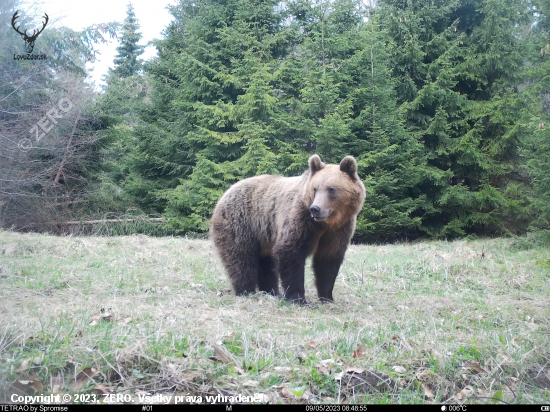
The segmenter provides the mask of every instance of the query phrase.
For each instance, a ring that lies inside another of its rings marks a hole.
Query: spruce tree
[[[157,43],[159,58],[147,67],[153,87],[150,105],[140,114],[144,124],[137,130],[136,172],[126,186],[135,193],[149,193],[155,198],[143,198],[164,211],[170,229],[179,232],[206,230],[213,207],[225,189],[237,180],[257,174],[276,172],[273,156],[273,128],[270,124],[274,105],[271,82],[274,68],[274,58],[279,52],[279,35],[281,14],[275,10],[276,2],[262,0],[202,1],[192,2],[183,0],[171,10],[174,20],[168,28],[166,38]]]
[[[368,199],[358,219],[356,237],[363,240],[391,240],[402,237],[414,237],[420,224],[417,211],[425,200],[417,188],[423,177],[424,158],[421,145],[414,136],[406,133],[398,108],[395,84],[390,75],[387,49],[392,42],[361,2],[341,0],[332,2],[290,2],[290,12],[296,17],[292,26],[297,49],[284,64],[281,88],[284,119],[279,128],[286,152],[299,151],[304,157],[316,151],[328,162],[339,162],[347,153],[357,157],[360,176],[364,178]],[[288,153],[279,155],[296,161]],[[369,24],[363,22],[368,18]]]
[[[182,2],[172,10],[175,20],[169,28],[167,37],[158,43],[159,58],[146,68],[153,82],[152,104],[142,111],[143,125],[138,128],[134,172],[126,183],[126,188],[147,203],[165,212],[170,229],[181,232],[206,230],[214,204],[224,191],[237,180],[264,173],[295,175],[303,172],[312,153],[318,153],[328,162],[335,163],[350,153],[358,158],[361,175],[365,176],[370,198],[358,225],[358,232],[365,239],[382,239],[413,235],[420,222],[417,211],[424,199],[416,188],[421,178],[424,159],[416,137],[406,134],[397,109],[397,94],[388,69],[389,57],[385,50],[389,42],[387,36],[368,29],[364,22],[365,12],[360,1],[342,0],[331,2],[288,2],[285,8],[277,8],[273,1],[235,0],[229,3],[218,1]]]
[[[133,6],[130,2],[127,6],[127,16],[124,21],[122,31],[121,43],[117,48],[118,53],[114,60],[115,67],[112,71],[115,75],[121,78],[125,78],[138,73],[142,70],[142,63],[139,57],[144,52],[144,47],[137,44],[142,39],[142,34],[138,32],[140,26],[134,12]]]
[[[452,1],[422,0],[412,3],[399,0],[382,0],[380,11],[381,20],[396,45],[392,49],[392,69],[406,118],[408,133],[414,133],[423,144],[427,157],[427,175],[420,189],[429,198],[422,212],[422,230],[433,236],[461,236],[470,233],[492,234],[523,230],[525,222],[520,218],[527,199],[521,195],[521,183],[517,177],[521,161],[519,149],[526,132],[520,117],[526,103],[517,93],[522,81],[520,75],[524,58],[521,41],[522,31],[529,19],[527,3],[521,0],[492,1],[456,0]]]
[[[174,18],[165,38],[157,43],[159,57],[146,67],[152,85],[151,104],[141,108],[141,125],[134,130],[135,146],[132,170],[124,186],[146,205],[164,214],[171,229],[181,232],[206,230],[212,208],[225,189],[238,180],[262,173],[299,174],[304,170],[308,156],[315,152],[333,164],[349,153],[356,156],[368,193],[367,203],[358,220],[357,234],[364,239],[379,240],[421,236],[460,236],[472,233],[504,233],[525,228],[525,186],[521,179],[521,143],[528,133],[522,122],[528,101],[520,92],[523,79],[522,30],[529,18],[523,0],[496,1],[490,0],[417,1],[383,0],[370,16],[361,1],[345,0],[318,2],[299,0],[280,4],[271,0],[181,0],[172,10]]]
[[[135,154],[135,128],[138,123],[137,113],[144,106],[148,88],[148,81],[147,76],[143,74],[142,63],[138,58],[143,52],[144,47],[137,44],[142,36],[138,31],[140,27],[131,2],[127,7],[127,16],[123,23],[121,43],[117,49],[118,53],[114,61],[115,67],[109,70],[109,74],[105,77],[106,85],[97,102],[96,111],[102,126],[102,171],[100,179],[99,191],[109,198],[120,200],[118,204],[111,202],[111,212],[117,212],[125,213],[129,208],[136,210],[135,205],[142,203],[144,199],[150,199],[151,195],[146,191],[133,190]],[[146,212],[156,212],[147,208]]]
[[[535,18],[528,44],[530,48],[525,47],[529,57],[529,64],[526,71],[527,78],[525,92],[525,98],[531,103],[526,118],[530,131],[526,149],[524,153],[528,160],[528,168],[532,181],[533,191],[531,195],[531,213],[533,217],[533,228],[544,229],[550,229],[550,0],[538,0],[534,2]]]
[[[419,189],[429,173],[426,163],[426,156],[421,143],[416,134],[407,132],[403,113],[399,106],[395,80],[391,78],[389,49],[392,43],[386,32],[375,30],[379,25],[377,16],[371,16],[370,25],[363,28],[364,44],[370,45],[353,56],[345,70],[353,73],[355,80],[350,98],[353,102],[354,118],[350,130],[356,138],[351,150],[357,154],[359,171],[364,178],[368,199],[358,219],[357,227],[358,237],[363,240],[390,241],[418,237],[421,222],[420,211],[426,207],[427,196]]]

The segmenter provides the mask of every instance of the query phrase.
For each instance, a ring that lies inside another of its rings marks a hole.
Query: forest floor
[[[323,403],[549,403],[550,391],[550,250],[530,243],[528,238],[416,242],[374,246],[350,246],[333,290],[336,304],[321,304],[317,299],[309,258],[306,265],[306,306],[298,306],[264,294],[236,298],[210,241],[171,237],[61,237],[0,231],[0,403],[22,400],[19,396],[65,394],[64,402],[212,403],[219,394],[218,402]]]

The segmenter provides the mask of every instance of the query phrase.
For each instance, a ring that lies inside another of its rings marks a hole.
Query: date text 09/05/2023
[[[306,405],[305,407],[307,412],[367,412],[367,405]]]

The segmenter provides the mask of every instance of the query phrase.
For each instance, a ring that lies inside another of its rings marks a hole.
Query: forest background
[[[142,63],[139,24],[130,4],[125,22],[97,25],[80,32],[65,28],[46,28],[37,39],[33,54],[46,54],[46,60],[16,60],[13,55],[24,54],[24,43],[10,22],[21,0],[5,0],[0,6],[0,228],[59,233],[194,235],[206,232],[214,205],[224,191],[238,180],[264,173],[299,175],[307,168],[307,157],[316,152],[328,163],[337,163],[347,154],[355,155],[368,197],[358,221],[355,242],[385,242],[408,239],[522,235],[530,231],[550,245],[550,0],[399,0],[361,1],[181,0],[171,10],[173,20],[156,43],[158,57]],[[97,92],[86,83],[85,63],[96,57],[98,43],[117,38],[120,43],[118,54],[103,91]],[[19,17],[21,27],[41,27],[43,10]]]

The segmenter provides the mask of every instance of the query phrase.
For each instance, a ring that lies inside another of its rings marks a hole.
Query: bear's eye
[[[315,188],[313,189],[314,193],[315,194],[317,190],[317,188]]]
[[[336,191],[334,188],[328,188],[328,191],[330,195],[334,195]]]

